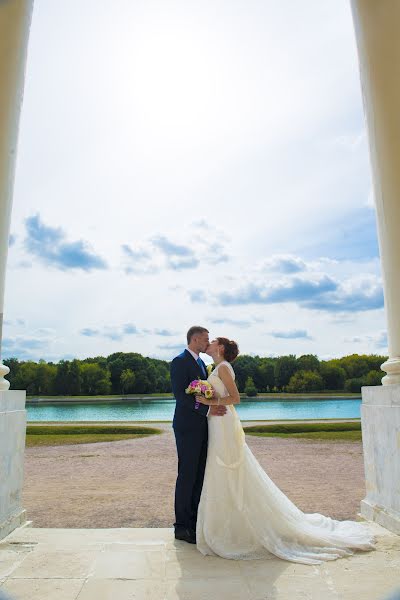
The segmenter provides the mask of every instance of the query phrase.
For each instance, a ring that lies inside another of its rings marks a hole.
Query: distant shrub
[[[356,378],[346,379],[344,387],[345,391],[353,393],[360,393],[361,391],[361,387],[366,384],[365,383],[365,379],[361,377]]]
[[[257,396],[257,390],[254,383],[253,379],[249,376],[246,381],[244,392],[249,397],[253,397]]]
[[[371,370],[367,375],[365,379],[365,385],[370,386],[376,386],[381,385],[381,380],[384,375],[383,371]]]

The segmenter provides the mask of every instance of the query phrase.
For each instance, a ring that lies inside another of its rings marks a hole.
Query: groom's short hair
[[[188,330],[187,335],[187,342],[189,346],[191,340],[194,335],[204,333],[209,333],[209,332],[206,328],[199,326],[193,326]]]

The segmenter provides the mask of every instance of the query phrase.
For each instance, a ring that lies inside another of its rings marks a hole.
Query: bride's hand
[[[214,398],[208,399],[204,397],[206,396],[200,395],[195,395],[196,401],[197,401],[205,405],[211,406],[217,404],[217,400]]]

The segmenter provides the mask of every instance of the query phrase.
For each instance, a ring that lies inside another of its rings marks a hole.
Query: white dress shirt
[[[191,354],[196,361],[196,363],[199,357],[199,355],[197,354],[188,347],[187,348],[188,352]]]

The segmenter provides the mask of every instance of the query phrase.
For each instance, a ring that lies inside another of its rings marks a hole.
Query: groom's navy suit
[[[186,394],[185,390],[193,379],[207,379],[207,371],[204,363],[200,358],[199,365],[189,351],[185,350],[182,354],[174,358],[171,364],[171,376],[172,390],[176,400],[176,405],[173,421],[178,457],[178,474],[175,493],[175,530],[184,529],[196,530],[197,512],[202,489],[207,456],[208,430],[207,414],[210,407],[196,402],[194,396]]]

